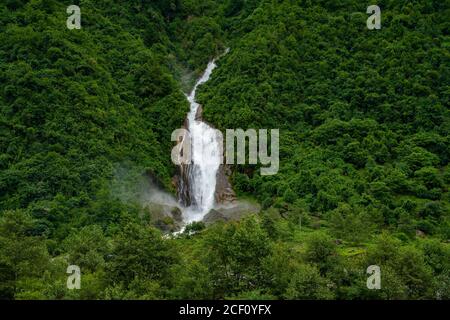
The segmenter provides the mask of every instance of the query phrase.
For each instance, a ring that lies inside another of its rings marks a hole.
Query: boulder
[[[205,216],[202,221],[207,225],[210,225],[218,221],[234,221],[239,220],[246,216],[251,214],[255,214],[259,213],[261,209],[259,205],[255,204],[245,201],[235,201],[235,202],[224,205],[219,206],[211,210]]]
[[[149,214],[150,218],[150,222],[163,232],[173,232],[181,229],[182,225],[182,213],[179,207],[156,203],[149,202],[145,207]]]
[[[216,203],[221,204],[225,204],[234,202],[236,200],[236,196],[228,179],[229,174],[229,170],[228,166],[224,165],[220,165],[216,175],[216,182],[215,199]]]
[[[416,235],[417,237],[421,237],[421,238],[425,237],[425,233],[421,230],[417,229],[416,231]]]

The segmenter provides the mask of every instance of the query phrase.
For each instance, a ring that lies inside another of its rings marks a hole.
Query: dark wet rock
[[[188,165],[183,164],[177,167],[179,172],[174,176],[173,180],[175,188],[176,188],[177,198],[183,206],[188,207],[193,204],[193,200],[191,196],[191,191],[189,187],[189,171],[191,167]]]
[[[172,178],[172,182],[175,188],[177,193],[177,197],[183,206],[187,207],[196,204],[192,202],[191,192],[189,187],[189,183],[190,171],[192,166],[188,164],[182,164],[177,167],[177,171],[176,175]],[[184,129],[187,129],[189,124],[186,117],[184,125]],[[180,137],[180,143],[182,138]]]
[[[199,105],[196,112],[195,116],[195,120],[200,121],[202,121],[202,115],[203,109],[202,105]]]
[[[182,222],[182,213],[180,209],[181,208],[175,207],[174,207],[171,212],[173,219],[178,222]]]

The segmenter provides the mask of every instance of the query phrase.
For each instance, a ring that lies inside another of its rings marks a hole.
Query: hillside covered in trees
[[[144,1],[82,0],[69,2],[58,0],[7,0],[0,2],[0,299],[450,299],[450,245],[449,96],[450,70],[449,2],[433,0],[401,1],[377,0],[382,12],[382,29],[367,30],[367,3],[355,0],[334,1],[286,0],[176,0]],[[258,165],[232,166],[230,180],[238,197],[262,204],[262,212],[237,222],[217,223],[208,227],[195,222],[177,237],[164,236],[151,220],[152,209],[144,208],[135,199],[135,186],[144,174],[152,177],[163,190],[175,193],[171,179],[177,170],[170,160],[172,130],[181,127],[189,107],[185,95],[210,60],[228,47],[231,51],[220,59],[210,81],[198,88],[205,119],[220,130],[231,128],[280,129],[280,171],[274,176],[260,176]],[[82,30],[68,30],[66,7],[71,4],[81,6]],[[81,267],[81,290],[69,290],[66,286],[68,264]],[[367,266],[381,266],[381,290],[366,288]]]

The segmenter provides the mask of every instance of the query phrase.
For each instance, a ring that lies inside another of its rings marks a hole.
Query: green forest
[[[23,0],[2,0],[0,4],[0,299],[450,299],[450,106],[450,2],[439,0],[376,0],[381,9],[381,30],[368,30],[366,8],[374,3],[355,0]],[[185,96],[210,60],[229,48],[230,52],[220,58],[210,80],[199,88],[198,95],[206,121],[222,131],[231,128],[280,129],[280,167],[277,175],[261,176],[260,165],[232,165],[229,179],[238,197],[261,205],[262,211],[237,221],[189,224],[178,236],[170,236],[152,220],[152,208],[143,208],[136,198],[136,186],[143,176],[151,176],[161,189],[176,194],[172,179],[177,169],[171,160],[171,131],[182,126],[190,105]],[[66,27],[68,5],[80,6],[82,28],[71,30]],[[66,286],[69,264],[81,268],[81,289],[71,290]],[[379,265],[381,272],[381,289],[369,289],[366,284],[369,265]]]

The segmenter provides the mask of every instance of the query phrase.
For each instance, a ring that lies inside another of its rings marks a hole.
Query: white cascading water
[[[187,98],[190,104],[190,111],[187,116],[188,122],[188,129],[190,133],[191,143],[191,157],[192,161],[189,176],[189,181],[193,205],[184,210],[184,221],[187,223],[195,221],[201,221],[206,214],[214,207],[216,183],[216,175],[221,162],[220,144],[215,130],[205,123],[195,119],[198,111],[199,105],[195,100],[196,91],[198,86],[208,81],[213,70],[216,66],[214,58],[208,65],[202,77],[198,80],[189,96]]]

